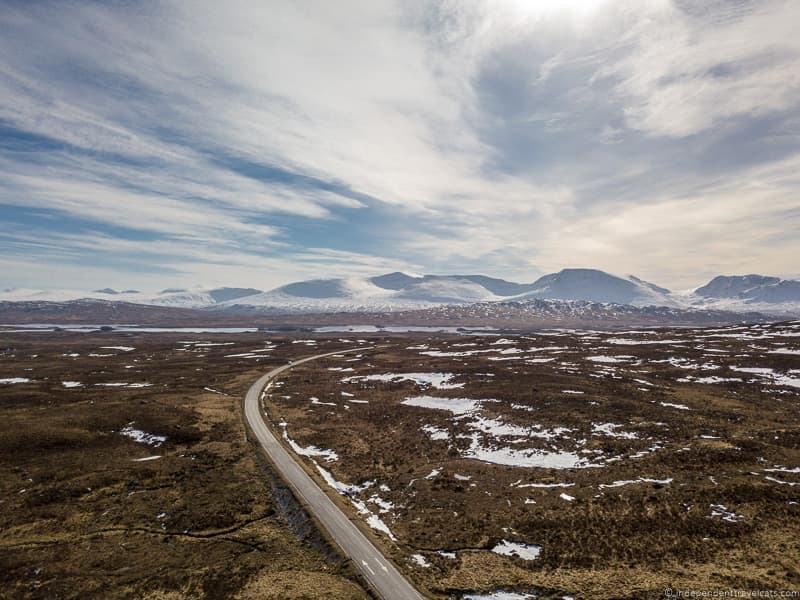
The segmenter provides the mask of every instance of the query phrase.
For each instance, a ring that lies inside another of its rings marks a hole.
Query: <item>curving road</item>
[[[352,561],[379,596],[385,600],[424,600],[423,596],[402,576],[395,566],[384,557],[379,550],[357,527],[314,481],[298,463],[295,457],[286,450],[265,424],[260,411],[259,402],[261,393],[276,376],[297,365],[325,357],[369,349],[364,347],[320,354],[297,360],[272,370],[257,380],[248,390],[245,400],[245,417],[251,429],[282,477],[305,506]]]

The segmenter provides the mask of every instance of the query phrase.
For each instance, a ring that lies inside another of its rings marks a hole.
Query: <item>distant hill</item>
[[[753,274],[740,276],[717,276],[707,284],[695,290],[695,294],[704,298],[719,299],[733,299],[748,300],[758,302],[800,302],[800,281],[783,279]]]
[[[730,276],[717,276],[705,285],[696,289],[690,299],[691,304],[696,306],[737,311],[754,310],[775,314],[800,315],[800,281],[753,274]]]
[[[533,284],[533,289],[517,297],[521,300],[532,299],[556,299],[614,303],[638,306],[652,305],[665,306],[676,306],[676,302],[671,296],[670,291],[632,276],[624,278],[593,269],[565,269],[559,272],[543,276]]]
[[[288,314],[285,310],[240,306],[232,310],[184,308],[138,304],[108,300],[85,299],[62,302],[42,301],[0,301],[0,333],[33,324],[55,324],[47,327],[37,326],[39,331],[72,325],[111,326],[136,324],[148,327],[259,327],[284,331],[329,325],[371,325],[387,327],[409,325],[459,328],[464,327],[490,327],[504,329],[579,328],[608,329],[636,327],[711,326],[774,321],[769,315],[754,312],[740,313],[717,310],[683,309],[649,306],[644,307],[571,300],[540,300],[486,302],[441,305],[431,308],[392,311],[332,312],[296,312]]]
[[[412,275],[396,272],[368,278],[358,277],[315,279],[295,282],[267,291],[251,288],[228,287],[212,288],[169,288],[153,295],[132,290],[118,291],[110,287],[88,292],[69,290],[46,291],[13,289],[0,292],[0,301],[46,301],[65,302],[90,299],[179,308],[205,309],[247,314],[354,313],[391,312],[430,309],[437,307],[515,301],[556,300],[614,304],[624,306],[722,310],[740,312],[757,311],[782,316],[800,316],[800,282],[762,275],[718,276],[692,292],[676,293],[632,275],[620,276],[595,269],[571,268],[543,276],[531,283],[519,283],[479,274],[455,275]]]

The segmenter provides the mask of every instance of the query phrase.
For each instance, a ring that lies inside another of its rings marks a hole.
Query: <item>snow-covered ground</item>
[[[505,466],[561,469],[582,468],[597,466],[585,457],[574,452],[550,449],[530,448],[519,448],[514,445],[525,440],[538,439],[551,440],[571,432],[566,428],[556,428],[550,429],[539,426],[520,426],[492,418],[488,418],[481,414],[483,404],[499,401],[494,399],[447,398],[430,396],[414,396],[403,400],[403,405],[450,412],[457,419],[474,432],[465,437],[470,440],[470,447],[463,453],[463,457]],[[434,440],[448,440],[450,436],[446,430],[430,425],[425,425],[421,428]],[[492,443],[486,444],[487,434]]]

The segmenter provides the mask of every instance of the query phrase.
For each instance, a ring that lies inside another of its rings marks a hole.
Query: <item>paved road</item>
[[[297,462],[296,458],[284,448],[265,424],[260,412],[259,401],[261,393],[271,380],[283,372],[297,365],[325,357],[356,351],[362,351],[369,348],[357,348],[349,350],[314,355],[274,369],[257,380],[248,391],[245,400],[245,416],[256,437],[284,479],[307,508],[352,561],[379,596],[385,600],[423,600],[424,598],[381,553],[377,548],[334,503]]]

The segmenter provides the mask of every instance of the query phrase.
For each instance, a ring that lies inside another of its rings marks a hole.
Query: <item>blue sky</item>
[[[587,266],[639,276],[676,289],[694,286],[721,272],[800,275],[800,35],[800,3],[789,1],[510,0],[433,2],[198,2],[7,2],[0,15],[0,287],[159,288],[200,285],[241,285],[265,288],[312,277],[380,274],[389,271],[490,274],[525,281],[564,267]]]

